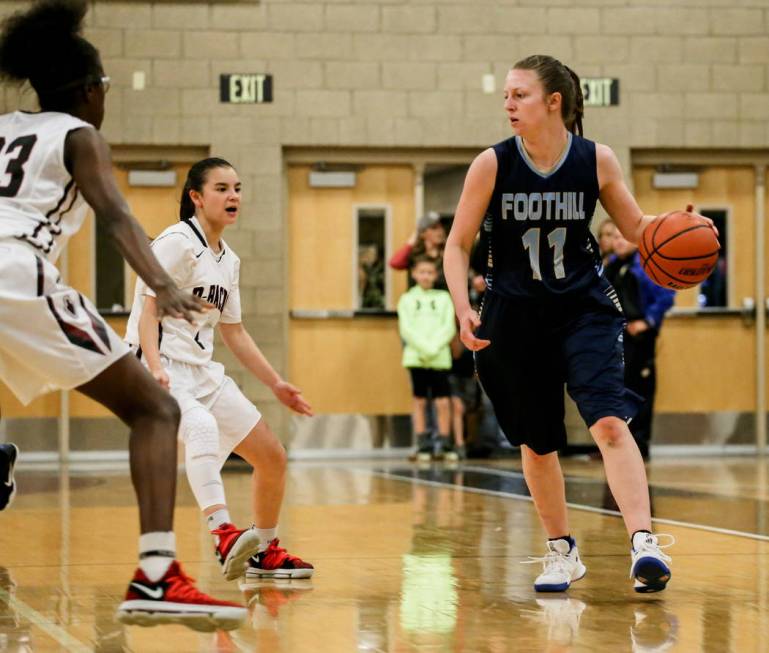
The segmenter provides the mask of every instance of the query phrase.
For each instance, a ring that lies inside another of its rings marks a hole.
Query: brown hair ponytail
[[[584,115],[584,102],[580,79],[576,73],[556,59],[547,55],[532,55],[516,63],[512,68],[523,70],[531,70],[535,72],[544,86],[546,94],[560,93],[562,98],[561,113],[566,128],[573,133],[583,136],[582,120]]]
[[[191,190],[201,192],[207,178],[207,174],[209,170],[222,167],[234,168],[229,162],[223,159],[214,157],[210,157],[197,162],[190,168],[181,194],[179,216],[180,220],[190,220],[195,214],[195,206],[190,195]]]

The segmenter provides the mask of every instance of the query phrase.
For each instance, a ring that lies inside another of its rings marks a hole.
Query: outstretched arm
[[[656,216],[644,215],[635,199],[625,184],[621,167],[613,151],[606,145],[596,144],[596,152],[598,172],[599,196],[601,203],[626,239],[636,245],[640,242],[644,229]],[[718,237],[718,232],[712,220],[704,216],[699,216],[708,223]],[[693,205],[686,205],[685,210],[690,213],[693,209]]]
[[[227,323],[219,322],[219,329],[224,343],[236,357],[254,376],[271,389],[277,398],[285,405],[296,413],[311,416],[313,415],[311,407],[301,395],[301,390],[283,380],[276,370],[272,367],[245,328],[242,323]]]
[[[148,237],[132,214],[116,183],[112,171],[112,163],[109,148],[103,137],[95,129],[83,128],[69,132],[65,144],[65,163],[81,193],[94,211],[96,218],[104,227],[123,257],[152,290],[157,293],[157,309],[160,317],[166,314],[193,322],[193,312],[204,310],[207,305],[200,299],[181,292],[160,265],[150,249]]]
[[[654,216],[644,214],[625,183],[621,167],[614,152],[606,145],[596,144],[596,152],[599,188],[599,198],[602,205],[626,239],[634,244],[638,243],[647,224],[653,220]]]

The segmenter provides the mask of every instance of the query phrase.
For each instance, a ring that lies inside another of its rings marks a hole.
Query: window
[[[718,208],[699,208],[698,213],[712,219],[719,233],[719,240],[721,247],[717,264],[713,272],[701,285],[699,289],[698,302],[700,307],[729,307],[728,260],[728,245],[729,241],[728,228],[728,209]]]
[[[115,310],[125,310],[124,304],[125,300],[125,267],[123,258],[107,234],[100,221],[94,220],[95,224],[96,302],[97,309],[107,312]]]
[[[388,305],[388,286],[387,279],[388,273],[386,263],[388,251],[389,215],[389,207],[381,206],[359,206],[354,208],[354,232],[355,236],[354,269],[355,281],[354,286],[356,290],[354,309],[359,310],[385,310]]]

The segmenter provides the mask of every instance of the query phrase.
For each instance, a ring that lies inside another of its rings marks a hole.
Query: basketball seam
[[[652,258],[654,254],[658,254],[660,258],[667,260],[694,260],[707,256],[711,256],[719,250],[707,254],[703,256],[679,258],[665,256],[658,249],[683,234],[701,228],[711,228],[706,224],[700,224],[689,227],[671,236],[659,244],[655,244],[655,238],[664,221],[672,214],[669,212],[660,217],[659,223],[655,227],[651,235],[652,245],[651,252],[649,249],[645,238],[647,229],[642,233],[642,242],[647,251],[647,256],[642,262],[642,269],[649,275],[660,285],[665,285],[660,282],[654,270],[648,267],[650,261],[656,268],[670,279],[687,288],[697,284],[692,284],[690,280],[683,280],[669,273]],[[714,263],[707,272],[710,273],[716,264]]]
[[[664,221],[668,218],[669,212],[660,217],[659,223],[655,227],[653,232],[651,235],[651,240],[652,250],[651,252],[645,238],[648,227],[642,232],[642,241],[647,253],[646,257],[642,262],[642,268],[648,275],[651,271],[647,269],[648,262],[654,252],[654,237]],[[653,276],[655,281],[659,284],[661,283],[652,270],[651,276]]]
[[[658,251],[657,253],[660,258],[667,260],[675,261],[694,260],[702,258],[707,258],[717,254],[721,250],[716,250],[704,254],[696,256],[684,257],[675,257],[667,256]]]
[[[673,280],[685,287],[688,288],[701,283],[701,281],[694,283],[690,280],[684,280],[677,277],[667,271],[652,259],[650,258],[651,263],[655,265],[658,269],[668,277]],[[715,267],[715,263],[711,268]]]
[[[703,224],[689,227],[671,236],[662,242],[655,246],[653,240],[654,249],[652,254],[659,252],[659,248],[670,242],[676,238],[684,234],[698,229],[705,228],[710,228],[709,225]]]

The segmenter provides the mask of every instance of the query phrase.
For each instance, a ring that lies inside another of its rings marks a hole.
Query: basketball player
[[[614,290],[604,277],[598,247],[588,228],[598,199],[627,239],[635,243],[652,217],[644,215],[624,184],[618,160],[610,148],[581,138],[583,105],[579,79],[568,67],[548,56],[531,56],[517,63],[507,74],[503,102],[514,136],[484,151],[474,160],[468,172],[445,253],[445,271],[458,316],[462,341],[475,353],[479,379],[492,402],[501,427],[513,444],[520,445],[525,478],[548,539],[543,573],[535,580],[536,591],[562,591],[586,572],[569,529],[563,478],[556,451],[566,444],[563,395],[564,381],[602,453],[609,485],[623,516],[631,541],[631,574],[636,592],[663,591],[670,577],[669,559],[651,531],[649,496],[643,461],[626,423],[637,412],[637,397],[625,389],[623,380],[622,339],[624,320]],[[483,220],[489,241],[488,291],[479,315],[469,305],[466,281],[470,249]]]
[[[89,205],[133,268],[157,294],[159,312],[190,320],[205,303],[180,291],[153,256],[144,233],[133,218],[113,179],[109,148],[99,133],[110,79],[105,76],[97,50],[79,34],[87,6],[85,0],[43,0],[3,20],[0,36],[0,73],[7,79],[30,82],[38,97],[41,113],[16,112],[0,116],[0,317],[3,337],[0,341],[0,377],[24,404],[48,390],[75,388],[110,409],[131,428],[130,451],[131,474],[139,505],[141,528],[139,565],[117,616],[125,622],[146,625],[179,621],[196,628],[233,627],[245,620],[246,610],[236,604],[217,600],[198,592],[175,560],[175,538],[172,529],[176,472],[176,433],[180,416],[177,404],[168,393],[159,391],[156,383],[85,297],[62,283],[55,262],[70,236],[80,228]]]
[[[251,401],[247,399],[219,363],[212,360],[215,326],[227,347],[250,372],[271,389],[282,403],[299,414],[312,415],[311,408],[296,388],[283,380],[267,361],[242,324],[239,285],[239,258],[222,239],[224,229],[238,220],[242,185],[234,168],[224,159],[207,158],[191,166],[181,197],[180,221],[163,231],[151,245],[156,257],[183,291],[207,300],[215,307],[194,324],[167,315],[159,324],[158,303],[153,289],[138,281],[125,337],[156,378],[179,402],[182,413],[180,436],[184,442],[187,478],[215,541],[216,553],[228,581],[242,576],[247,565],[247,578],[310,578],[314,567],[279,546],[277,523],[285,488],[286,456],[284,448]],[[222,465],[233,450],[253,466],[253,507],[255,527],[246,530],[235,528],[227,508],[221,473]]]

